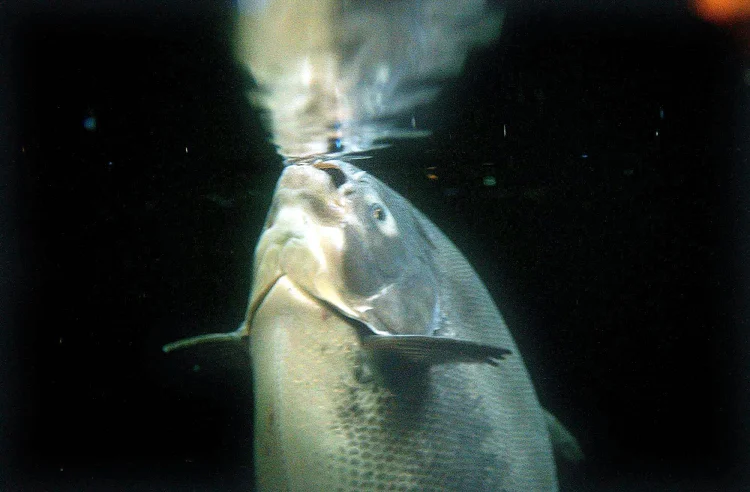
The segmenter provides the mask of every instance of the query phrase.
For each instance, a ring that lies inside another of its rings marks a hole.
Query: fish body
[[[287,166],[281,175],[255,256],[253,287],[246,322],[239,330],[249,334],[255,399],[255,457],[258,489],[298,491],[410,490],[429,491],[557,491],[555,465],[544,413],[520,355],[503,318],[476,272],[449,239],[407,200],[376,178],[345,162],[334,162]]]

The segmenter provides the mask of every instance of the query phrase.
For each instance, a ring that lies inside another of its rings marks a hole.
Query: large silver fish
[[[235,334],[203,336],[166,346],[166,350],[214,338],[233,338],[249,335],[255,394],[255,452],[257,483],[259,490],[308,491],[401,490],[428,491],[557,491],[555,466],[547,424],[571,437],[540,405],[520,355],[498,309],[476,273],[450,240],[406,199],[378,180],[347,162],[330,161],[284,168],[255,254],[253,286],[246,320]]]

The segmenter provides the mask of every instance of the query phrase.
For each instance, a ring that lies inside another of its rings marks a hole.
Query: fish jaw
[[[344,228],[348,217],[347,203],[345,198],[334,185],[329,175],[322,170],[310,165],[294,165],[286,167],[279,180],[264,229],[255,251],[254,278],[246,324],[251,327],[253,316],[265,296],[281,276],[285,275],[300,289],[317,299],[329,303],[344,315],[354,319],[360,319],[369,306],[344,298],[340,293],[345,292],[340,270],[336,267],[341,264],[345,246]]]

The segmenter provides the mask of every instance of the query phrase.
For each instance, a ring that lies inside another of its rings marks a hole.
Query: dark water
[[[543,6],[511,9],[500,43],[471,57],[462,78],[449,85],[434,106],[415,112],[421,126],[435,129],[433,137],[397,144],[357,163],[382,178],[429,215],[466,253],[495,296],[520,347],[542,401],[579,438],[588,459],[581,467],[562,469],[561,490],[743,490],[747,452],[747,272],[743,254],[747,246],[747,106],[740,53],[729,34],[696,21],[678,6],[645,11],[634,1],[632,10],[578,12]],[[180,8],[141,11],[108,8],[31,11],[6,20],[7,144],[3,202],[3,459],[0,478],[6,490],[245,490],[252,479],[252,398],[246,346],[210,346],[165,356],[160,345],[188,335],[233,329],[243,318],[249,288],[252,252],[281,165],[244,96],[250,82],[232,60],[229,11],[221,6]]]

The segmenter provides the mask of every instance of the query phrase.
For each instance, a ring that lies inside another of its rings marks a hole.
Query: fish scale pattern
[[[341,392],[342,398],[337,408],[337,418],[330,431],[339,434],[345,444],[341,449],[331,450],[328,462],[331,474],[337,477],[338,491],[371,490],[397,491],[486,490],[502,491],[507,464],[493,451],[496,447],[484,441],[494,436],[485,417],[485,403],[481,396],[473,395],[460,384],[463,379],[461,365],[434,367],[423,381],[422,387],[414,388],[412,375],[407,376],[410,382],[402,386],[398,380],[385,385],[382,378],[349,386],[346,391]],[[385,372],[394,368],[384,367]],[[471,452],[465,452],[468,444]]]

